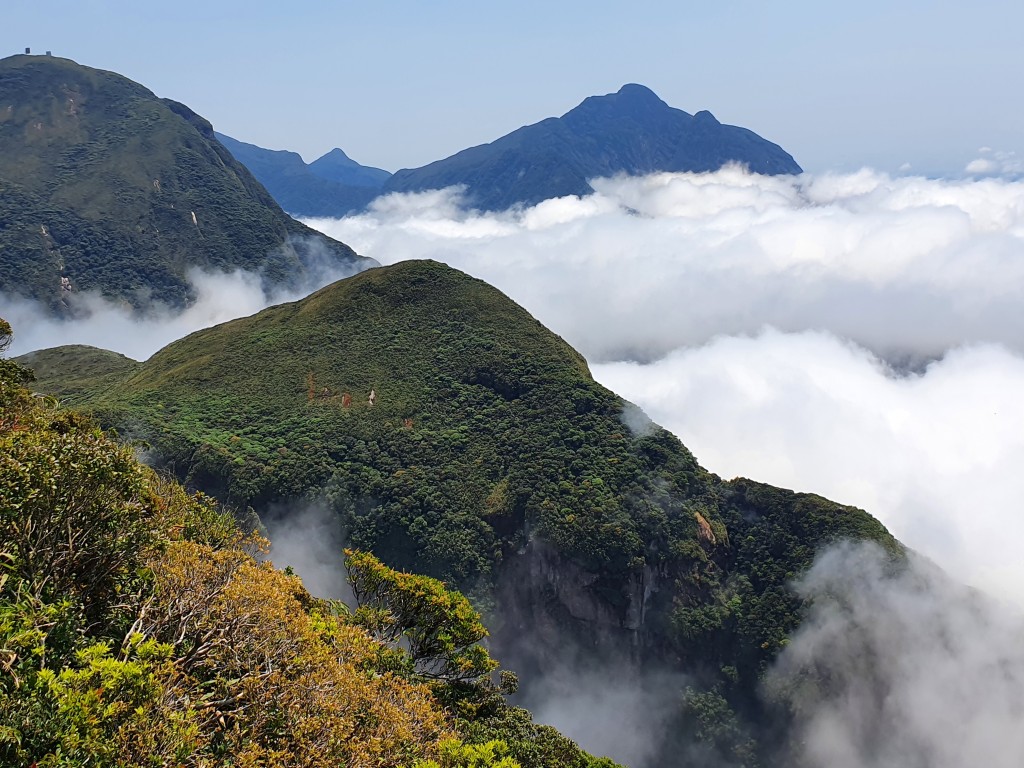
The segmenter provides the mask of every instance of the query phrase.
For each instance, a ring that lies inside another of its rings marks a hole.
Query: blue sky
[[[1024,157],[1024,59],[1019,38],[1024,27],[1024,3],[1001,0],[835,4],[798,0],[780,4],[737,0],[708,3],[634,2],[468,2],[463,0],[359,2],[312,0],[294,3],[184,0],[162,4],[121,0],[3,0],[0,54],[18,53],[26,46],[125,74],[162,95],[185,102],[231,136],[268,147],[294,149],[310,160],[337,145],[361,162],[393,170],[423,164],[548,116],[564,113],[588,95],[613,91],[626,82],[643,82],[672,105],[691,112],[709,108],[721,121],[743,125],[784,146],[807,170],[848,170],[867,165],[893,172],[907,162],[915,172],[958,173],[982,146]]]

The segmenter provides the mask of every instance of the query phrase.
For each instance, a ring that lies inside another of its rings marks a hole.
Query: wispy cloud
[[[791,736],[791,753],[781,763],[806,768],[881,768],[885,766],[922,766],[946,768],[981,765],[997,768],[1016,768],[1024,758],[1024,646],[1024,626],[1020,618],[984,597],[956,586],[929,564],[913,557],[908,568],[895,571],[876,548],[845,546],[824,554],[796,588],[815,605],[772,671],[769,690],[797,713],[798,730]]]
[[[142,314],[90,291],[70,295],[75,315],[73,319],[56,318],[34,301],[0,293],[0,315],[10,322],[15,332],[10,354],[15,355],[34,350],[69,344],[82,344],[113,350],[137,360],[144,360],[164,346],[197,330],[255,313],[271,305],[301,298],[317,288],[352,274],[352,270],[319,261],[297,288],[267,290],[260,274],[241,270],[229,272],[208,272],[195,268],[188,271],[186,278],[197,294],[194,303],[182,311],[154,300]]]
[[[981,147],[978,151],[978,157],[970,161],[964,169],[966,174],[977,177],[984,176],[994,176],[1018,178],[1024,177],[1024,158],[1019,157],[1015,152],[1009,151],[995,150],[989,147]]]

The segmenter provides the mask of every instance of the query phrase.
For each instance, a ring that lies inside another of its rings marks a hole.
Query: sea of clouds
[[[713,174],[667,174],[594,180],[595,195],[548,200],[532,207],[497,213],[466,211],[458,189],[380,198],[365,215],[307,222],[385,264],[412,258],[435,258],[496,285],[585,354],[597,378],[678,435],[708,468],[726,477],[741,475],[859,505],[879,517],[897,536],[966,582],[1024,605],[1024,560],[1016,550],[1024,530],[1024,405],[1024,252],[1024,182],[1003,176],[946,180],[891,176],[876,171],[770,178],[730,167]],[[45,318],[31,302],[0,296],[2,312],[16,330],[14,353],[65,343],[93,344],[142,360],[167,343],[195,330],[301,296],[303,291],[268,296],[252,273],[211,274],[191,272],[199,300],[182,314],[156,308],[146,319],[89,294],[75,297],[91,316],[68,323]],[[967,168],[1010,171],[1018,161],[988,150]],[[325,273],[307,292],[337,276]]]
[[[415,258],[434,258],[494,284],[585,354],[596,377],[678,435],[707,468],[725,477],[744,476],[866,508],[921,555],[905,575],[887,575],[872,552],[844,550],[827,554],[799,587],[820,604],[777,668],[780,689],[806,710],[804,747],[793,764],[821,767],[1015,765],[1024,759],[1024,746],[1010,728],[1021,717],[1024,649],[1020,627],[998,603],[1024,606],[1024,311],[1024,187],[1017,159],[987,150],[958,181],[893,176],[876,171],[763,178],[732,167],[709,175],[671,174],[596,180],[592,197],[552,199],[535,206],[492,214],[468,211],[458,189],[381,198],[363,216],[306,222],[384,264]],[[15,324],[17,352],[71,341],[113,348],[140,359],[190,330],[256,311],[270,301],[252,274],[208,275],[192,273],[200,299],[185,315],[158,314],[144,322],[91,296],[93,316],[70,325],[44,320],[29,303],[0,298],[1,313]],[[786,684],[809,668],[824,669],[842,692],[826,701]],[[859,682],[869,667],[888,679],[891,698],[880,703]],[[995,602],[982,604],[935,575],[931,560],[958,582],[983,589]],[[841,638],[851,638],[842,660],[833,653]]]

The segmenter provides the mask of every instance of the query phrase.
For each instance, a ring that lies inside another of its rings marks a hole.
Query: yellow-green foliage
[[[446,740],[441,743],[439,756],[437,760],[418,761],[413,768],[520,768],[520,764],[508,755],[508,748],[504,742],[495,740],[483,744],[469,745],[457,740]]]
[[[479,614],[462,594],[447,588],[443,582],[430,577],[397,571],[386,566],[370,553],[346,550],[349,579],[358,602],[355,620],[383,642],[406,645],[417,675],[426,680],[453,682],[475,682],[487,675],[498,666],[479,643],[488,635]]]
[[[192,495],[137,463],[130,448],[115,444],[86,418],[59,409],[53,401],[33,397],[20,386],[25,376],[11,363],[0,369],[0,765],[75,766],[397,766],[440,757],[439,744],[453,735],[451,722],[427,687],[374,665],[389,650],[308,596],[298,579],[257,561],[254,554],[262,542],[246,535],[206,496]],[[4,323],[0,341],[10,336]]]

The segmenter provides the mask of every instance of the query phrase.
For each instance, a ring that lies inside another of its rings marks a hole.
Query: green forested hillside
[[[239,506],[263,510],[272,502],[317,499],[340,515],[353,546],[376,553],[389,565],[441,578],[469,593],[486,611],[494,630],[491,647],[522,665],[524,687],[559,663],[567,647],[595,661],[611,655],[642,670],[688,672],[661,748],[666,760],[693,738],[703,743],[706,758],[737,765],[771,764],[773,740],[784,732],[786,713],[772,712],[758,695],[760,676],[801,619],[803,607],[788,587],[823,545],[841,538],[874,538],[898,554],[899,546],[878,522],[860,510],[742,479],[726,482],[706,471],[674,436],[637,416],[636,409],[593,381],[582,357],[496,289],[436,262],[408,262],[359,274],[298,301],[191,335],[163,349],[127,376],[77,385],[77,401],[123,434],[143,438],[183,480]],[[49,391],[68,390],[57,366],[35,385]]]
[[[91,290],[141,308],[154,299],[177,306],[191,299],[186,273],[191,266],[222,270],[241,268],[261,272],[268,285],[293,283],[311,268],[361,269],[375,262],[356,256],[347,246],[320,235],[288,217],[245,168],[216,139],[209,123],[180,103],[158,98],[144,87],[114,73],[92,69],[58,57],[21,55],[0,59],[0,291],[36,298],[55,311],[66,309],[70,292]]]
[[[507,705],[503,694],[514,689],[514,677],[503,672],[500,687],[488,675],[497,666],[480,644],[487,632],[466,599],[433,579],[393,571],[367,553],[350,552],[349,573],[359,599],[355,612],[308,595],[297,578],[259,560],[265,544],[257,534],[246,534],[216,502],[140,465],[129,446],[116,443],[86,417],[30,394],[28,372],[0,358],[0,765],[57,768],[164,766],[203,768],[218,766],[400,768],[616,768],[609,760],[592,758],[554,730],[533,723],[528,712]],[[10,339],[10,327],[0,319],[0,353]]]
[[[65,346],[28,353],[19,358],[22,365],[32,370],[36,378],[47,383],[47,393],[68,400],[86,396],[90,392],[102,392],[114,386],[137,370],[139,363],[121,354],[84,345],[67,345]]]

